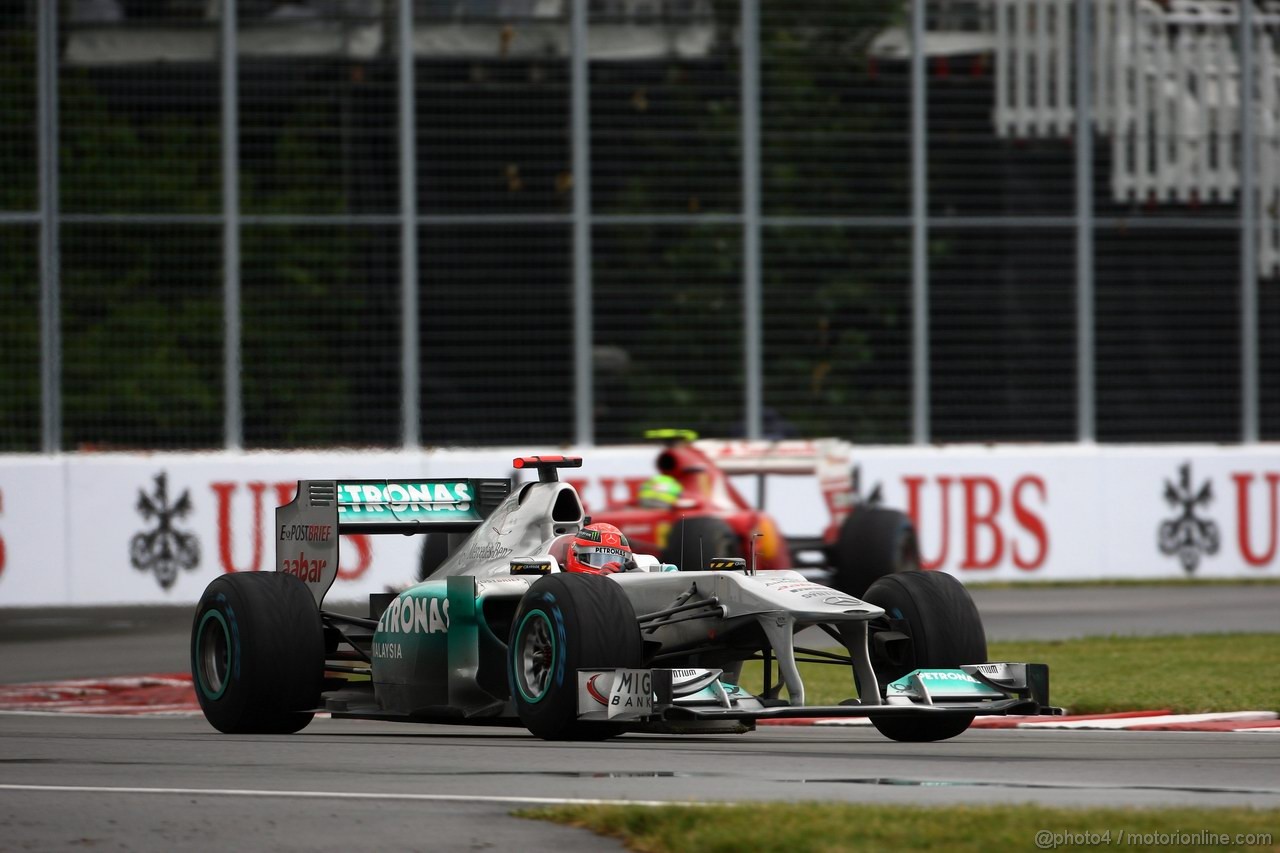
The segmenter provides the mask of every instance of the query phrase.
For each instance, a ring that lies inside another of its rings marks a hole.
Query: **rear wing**
[[[848,472],[852,458],[852,444],[841,439],[830,438],[807,440],[794,439],[770,441],[699,439],[691,443],[727,474],[791,474],[796,475],[817,474],[821,476],[826,469],[837,466]]]
[[[298,576],[308,586],[319,606],[338,573],[338,535],[387,533],[412,534],[429,532],[466,533],[474,529],[511,493],[510,479],[410,479],[384,480],[299,480],[295,500],[276,509],[276,570]]]
[[[838,528],[854,506],[856,495],[852,463],[852,444],[841,438],[764,441],[699,439],[691,443],[728,475],[816,475],[819,488],[831,517],[831,524]]]

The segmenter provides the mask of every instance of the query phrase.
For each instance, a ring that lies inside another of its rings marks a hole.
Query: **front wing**
[[[887,685],[885,700],[828,706],[768,704],[737,686],[721,680],[721,670],[691,669],[645,669],[579,670],[578,717],[584,720],[632,722],[642,729],[651,726],[662,728],[663,724],[731,722],[750,725],[761,719],[888,717],[922,719],[963,715],[1060,715],[1064,711],[1048,704],[1048,668],[1045,664],[989,663],[950,669],[916,670]]]

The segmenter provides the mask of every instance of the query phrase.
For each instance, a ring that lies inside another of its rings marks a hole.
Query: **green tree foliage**
[[[804,435],[835,435],[865,441],[903,440],[909,427],[909,234],[907,229],[789,225],[764,230],[765,402],[792,429]],[[878,66],[869,53],[870,43],[902,18],[901,4],[807,2],[763,8],[761,26],[763,207],[767,215],[777,217],[850,216],[904,216],[909,212],[906,101],[900,72]]]
[[[182,214],[220,214],[220,147],[216,100],[143,98],[148,68],[113,72],[65,67],[59,73],[60,142],[59,176],[61,210],[74,217],[60,228],[63,444],[68,449],[175,448],[219,447],[224,443],[222,225],[215,220],[180,222]],[[370,301],[352,267],[357,250],[369,243],[356,229],[271,225],[242,229],[242,348],[245,432],[257,446],[289,447],[392,442],[394,432],[355,433],[332,418],[332,412],[353,409],[361,401],[348,365],[370,370],[349,348],[359,331],[378,326],[375,309],[387,315],[386,299]],[[40,354],[38,226],[6,226],[0,250],[4,311],[0,311],[0,347],[6,367],[0,374],[0,412],[7,426],[0,436],[0,450],[37,450],[40,445]],[[330,181],[287,178],[335,174],[339,153],[316,139],[311,129],[332,121],[323,92],[282,113],[243,178],[242,208],[265,213],[339,213],[347,207],[342,187]],[[0,81],[34,79],[34,50],[30,37],[5,34],[0,51]],[[33,140],[19,144],[7,132],[0,140],[0,166],[6,175],[28,175],[37,167]],[[34,84],[28,97],[17,97],[9,86],[0,98],[2,127],[35,129]],[[33,210],[37,198],[33,179],[0,183],[0,210]],[[187,70],[189,91],[206,91],[217,69]],[[93,214],[97,221],[75,221],[74,214]],[[380,289],[395,293],[395,282],[385,281]]]
[[[222,203],[217,68],[210,65],[164,71],[168,98],[146,93],[156,68],[60,69],[62,207],[66,214],[121,214],[122,222],[67,222],[62,229],[64,420],[67,447],[218,447],[223,441]],[[710,214],[704,225],[620,224],[595,228],[593,344],[619,352],[597,364],[597,433],[601,440],[633,441],[644,427],[681,425],[712,435],[741,434],[744,414],[741,227],[713,217],[740,212],[741,127],[736,0],[715,0],[716,45],[710,57],[593,64],[593,206],[598,214]],[[394,445],[399,417],[398,229],[386,226],[324,226],[289,221],[246,222],[241,232],[243,406],[247,446]],[[765,402],[772,432],[890,440],[906,435],[909,380],[908,232],[902,230],[790,225],[763,229]],[[901,81],[878,75],[866,46],[902,13],[897,4],[802,2],[761,8],[763,208],[767,216],[906,215],[907,146]],[[396,165],[383,122],[394,116],[360,81],[390,79],[391,66],[354,70],[329,62],[287,61],[277,68],[242,68],[241,208],[250,215],[332,214],[384,209]],[[36,449],[39,438],[38,229],[8,226],[0,252],[7,310],[0,313],[0,346],[9,366],[0,375],[0,410],[7,424],[0,449]],[[494,116],[488,100],[466,97],[466,82],[446,106],[456,116],[451,135],[484,157],[483,130],[542,118]],[[571,161],[561,110],[536,126],[540,157],[552,164]],[[34,77],[30,37],[0,46],[0,82]],[[0,163],[9,175],[35,168],[34,144],[0,129]],[[0,93],[2,127],[35,127],[32,97]],[[0,184],[0,208],[33,209],[35,181]],[[479,196],[450,210],[492,214],[497,201]],[[541,421],[556,422],[563,399],[539,399]],[[504,371],[502,353],[481,352],[487,370]],[[184,224],[136,216],[196,215]],[[562,209],[567,197],[558,181],[551,208]],[[425,339],[423,360],[441,357]],[[543,245],[546,235],[529,231],[530,245]],[[347,142],[365,146],[354,159]]]
[[[356,253],[369,236],[352,227],[295,224],[246,225],[242,238],[243,380],[246,443],[250,446],[284,448],[304,446],[390,444],[394,436],[380,419],[334,417],[354,410],[359,390],[358,367],[369,354],[358,333],[385,328],[385,314],[369,291],[368,275],[353,268]],[[335,176],[341,173],[340,155],[315,129],[333,127],[338,120],[325,97],[302,98],[271,122],[274,132],[244,160],[242,208],[264,214],[334,214],[347,212],[348,200]],[[398,329],[392,329],[385,344],[388,353],[398,353]],[[383,282],[384,296],[398,294],[398,285],[390,280]],[[383,373],[394,373],[398,365],[387,357]],[[373,431],[358,433],[350,428],[354,423]]]
[[[215,212],[219,202],[209,164],[218,162],[213,117],[176,104],[138,108],[133,101],[129,76],[65,67],[59,73],[59,184],[63,213],[125,214],[120,222],[68,222],[60,229],[63,426],[65,448],[180,448],[218,446],[222,433],[221,348],[221,230],[217,225],[164,223],[130,220],[130,214]]]
[[[864,440],[903,440],[909,432],[910,375],[909,230],[790,225],[763,229],[765,432],[777,435],[837,435]],[[869,44],[903,15],[897,4],[835,4],[811,1],[761,8],[762,208],[766,217],[908,215],[908,138],[902,73],[886,74],[868,57]],[[596,324],[607,340],[633,340],[626,372],[605,378],[597,385],[612,417],[597,428],[602,438],[632,440],[642,427],[678,424],[719,436],[743,431],[742,248],[740,228],[729,226],[678,227],[632,224],[598,231],[595,252],[610,261],[595,265],[596,297],[633,328],[627,335],[608,312]],[[593,151],[597,170],[612,166],[626,177],[605,185],[595,179],[596,208],[605,212],[734,213],[740,211],[740,118],[737,37],[739,3],[716,4],[717,59],[670,61],[659,74],[650,68],[631,89],[594,85],[593,115],[622,124],[613,133],[628,140],[625,161],[610,165]],[[604,100],[610,95],[634,107],[628,111]],[[609,394],[630,404],[608,403]]]
[[[0,452],[30,451],[40,448],[40,271],[38,265],[38,227],[28,224],[4,224],[0,226],[0,424]],[[35,144],[35,99],[34,48],[31,33],[0,30],[0,176],[0,211],[35,211],[38,173]]]

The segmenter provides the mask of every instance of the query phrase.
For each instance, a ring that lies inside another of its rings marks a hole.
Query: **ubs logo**
[[[186,518],[194,509],[187,489],[172,504],[169,500],[166,474],[162,472],[154,477],[155,488],[151,495],[140,489],[136,509],[146,523],[154,522],[154,528],[134,534],[130,546],[130,560],[135,569],[154,572],[161,587],[167,590],[173,585],[180,570],[193,570],[198,566],[200,557],[199,541],[195,535],[178,529],[175,522]]]
[[[1192,487],[1191,463],[1187,462],[1180,466],[1177,484],[1166,479],[1163,497],[1166,503],[1178,511],[1178,515],[1161,523],[1158,530],[1158,544],[1161,552],[1178,558],[1185,571],[1190,574],[1196,570],[1202,557],[1218,553],[1220,545],[1220,534],[1217,524],[1211,519],[1198,517],[1197,510],[1205,510],[1213,500],[1212,481],[1206,479],[1198,489]]]

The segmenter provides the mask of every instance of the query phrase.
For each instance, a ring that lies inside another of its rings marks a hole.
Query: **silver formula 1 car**
[[[765,718],[867,717],[882,734],[899,741],[936,741],[963,733],[976,715],[1062,713],[1049,705],[1048,670],[1042,663],[988,663],[981,620],[964,586],[947,574],[923,571],[895,573],[877,581],[861,600],[784,569],[758,573],[742,559],[712,559],[709,571],[686,571],[639,554],[627,571],[607,575],[561,572],[568,540],[589,522],[575,489],[558,479],[557,468],[581,466],[578,457],[535,456],[515,459],[514,467],[537,470],[539,480],[514,487],[509,479],[300,481],[295,501],[276,509],[276,572],[226,574],[208,585],[195,613],[191,643],[193,678],[201,707],[212,726],[226,733],[297,732],[319,711],[345,717],[419,722],[522,725],[545,739],[602,739],[628,732],[742,732]],[[448,533],[451,553],[428,579],[401,592],[371,595],[367,618],[323,609],[324,598],[337,573],[339,533]],[[807,706],[802,661],[848,667],[850,699],[834,706]],[[757,693],[742,684],[745,661],[763,662]],[[801,648],[796,635],[824,633],[828,648]]]

